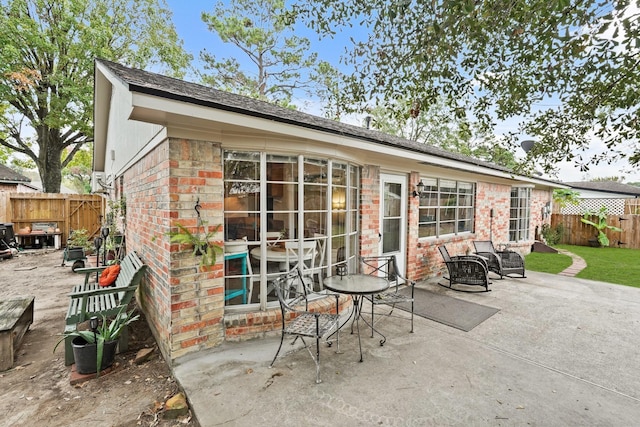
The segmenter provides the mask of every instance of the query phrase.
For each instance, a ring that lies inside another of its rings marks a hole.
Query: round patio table
[[[360,317],[368,326],[369,324],[362,314],[362,306],[365,295],[373,295],[384,291],[388,289],[390,285],[386,278],[364,274],[352,274],[350,275],[337,275],[328,277],[323,280],[324,287],[330,290],[338,293],[351,295],[353,299],[354,303],[353,319],[356,324],[360,354],[360,362],[364,361],[363,360],[359,324]],[[379,341],[381,346],[386,342],[386,337],[372,325],[369,326],[383,338]],[[341,327],[349,321],[347,320]],[[352,332],[353,330],[353,322],[352,324]]]

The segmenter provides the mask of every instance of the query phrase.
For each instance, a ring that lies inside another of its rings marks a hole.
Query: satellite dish
[[[521,146],[523,150],[527,153],[532,149],[535,143],[535,141],[533,140],[526,140],[521,142]]]

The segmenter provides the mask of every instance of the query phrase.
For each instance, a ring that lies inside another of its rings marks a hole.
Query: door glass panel
[[[400,250],[400,240],[402,208],[402,184],[396,183],[384,183],[384,202],[383,210],[384,214],[383,221],[383,253],[395,252]]]

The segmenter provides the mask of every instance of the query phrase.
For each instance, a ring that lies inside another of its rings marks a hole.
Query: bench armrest
[[[109,266],[102,266],[98,267],[92,267],[76,268],[74,272],[80,274],[90,274],[96,272],[100,272],[104,270],[104,269]]]

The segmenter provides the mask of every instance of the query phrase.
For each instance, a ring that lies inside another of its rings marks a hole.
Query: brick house
[[[94,174],[115,199],[126,195],[127,249],[136,250],[150,268],[137,300],[146,313],[165,359],[169,360],[228,341],[260,337],[279,327],[277,303],[269,292],[269,282],[292,261],[271,256],[269,237],[293,242],[316,241],[318,246],[311,258],[299,252],[299,261],[312,270],[321,287],[321,276],[331,275],[338,260],[347,259],[352,270],[357,268],[359,255],[395,254],[409,278],[418,280],[441,274],[443,267],[437,248],[445,243],[451,254],[464,253],[474,240],[492,239],[527,254],[533,241],[534,229],[547,220],[543,209],[550,204],[555,182],[515,175],[499,166],[360,127],[348,125],[187,82],[98,60],[95,71],[95,131]],[[223,225],[217,239],[227,248],[214,267],[202,271],[190,252],[170,243],[166,234],[180,224],[197,231],[198,215],[210,225]]]

